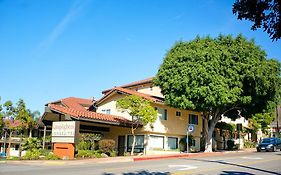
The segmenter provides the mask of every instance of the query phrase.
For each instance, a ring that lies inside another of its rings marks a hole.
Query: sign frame
[[[80,126],[80,122],[78,121],[56,121],[58,122],[53,122],[52,127],[52,143],[77,143],[78,139]]]

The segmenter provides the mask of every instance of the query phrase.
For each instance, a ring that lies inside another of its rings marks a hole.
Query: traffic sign
[[[188,132],[192,132],[190,133],[194,132],[195,128],[193,124],[189,124],[188,127]]]

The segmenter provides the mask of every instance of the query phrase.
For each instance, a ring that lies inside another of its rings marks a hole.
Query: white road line
[[[199,167],[188,165],[168,165],[169,168],[180,168],[176,170],[182,171],[185,170],[195,169]]]
[[[258,157],[240,157],[243,159],[257,160],[263,159],[264,158]]]

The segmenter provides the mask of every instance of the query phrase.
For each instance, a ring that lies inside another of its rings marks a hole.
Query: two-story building
[[[125,112],[118,110],[116,106],[116,101],[128,95],[136,95],[151,101],[151,105],[158,111],[158,116],[155,122],[146,126],[139,127],[136,131],[136,147],[135,151],[144,152],[147,154],[152,154],[156,151],[163,150],[177,150],[179,147],[179,143],[180,139],[186,137],[186,135],[188,124],[193,124],[195,129],[191,136],[193,136],[192,145],[193,150],[200,151],[200,140],[203,127],[204,126],[201,114],[202,113],[194,111],[177,109],[169,106],[164,103],[164,98],[159,87],[153,85],[153,78],[149,78],[144,80],[139,81],[116,87],[103,91],[103,97],[96,101],[76,98],[71,97],[47,104],[45,112],[42,118],[43,123],[50,129],[52,121],[56,121],[73,120],[80,121],[80,132],[92,132],[102,134],[103,138],[116,140],[118,152],[130,151],[132,142],[131,127],[130,129],[132,116]]]

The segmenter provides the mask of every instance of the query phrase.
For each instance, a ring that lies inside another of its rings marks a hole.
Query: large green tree
[[[118,100],[117,99],[116,107],[122,111],[127,111],[132,118],[131,129],[131,131],[133,138],[131,153],[131,155],[133,155],[135,144],[136,139],[135,136],[135,130],[141,125],[145,126],[147,124],[155,122],[155,121],[157,117],[157,111],[151,106],[151,102],[141,97],[135,95],[131,95],[125,97]]]
[[[208,122],[208,130],[206,133],[206,139],[205,152],[212,152],[212,134],[216,123],[220,120],[222,115],[235,118],[241,115],[245,117],[250,117],[257,113],[261,113],[280,102],[280,65],[278,61],[274,60],[268,60],[265,51],[255,44],[253,40],[249,41],[240,34],[236,37],[220,35],[215,38],[208,37],[198,38],[188,42],[177,42],[168,53],[159,69],[154,83],[160,87],[165,98],[165,102],[174,107],[184,109],[190,109],[202,112],[204,117]]]
[[[255,30],[259,28],[263,28],[264,31],[268,33],[272,40],[277,40],[281,38],[281,1],[279,0],[236,0],[234,4],[233,5],[233,13],[237,15],[237,18],[241,20],[243,19],[248,20],[253,22],[252,28],[250,29]]]

